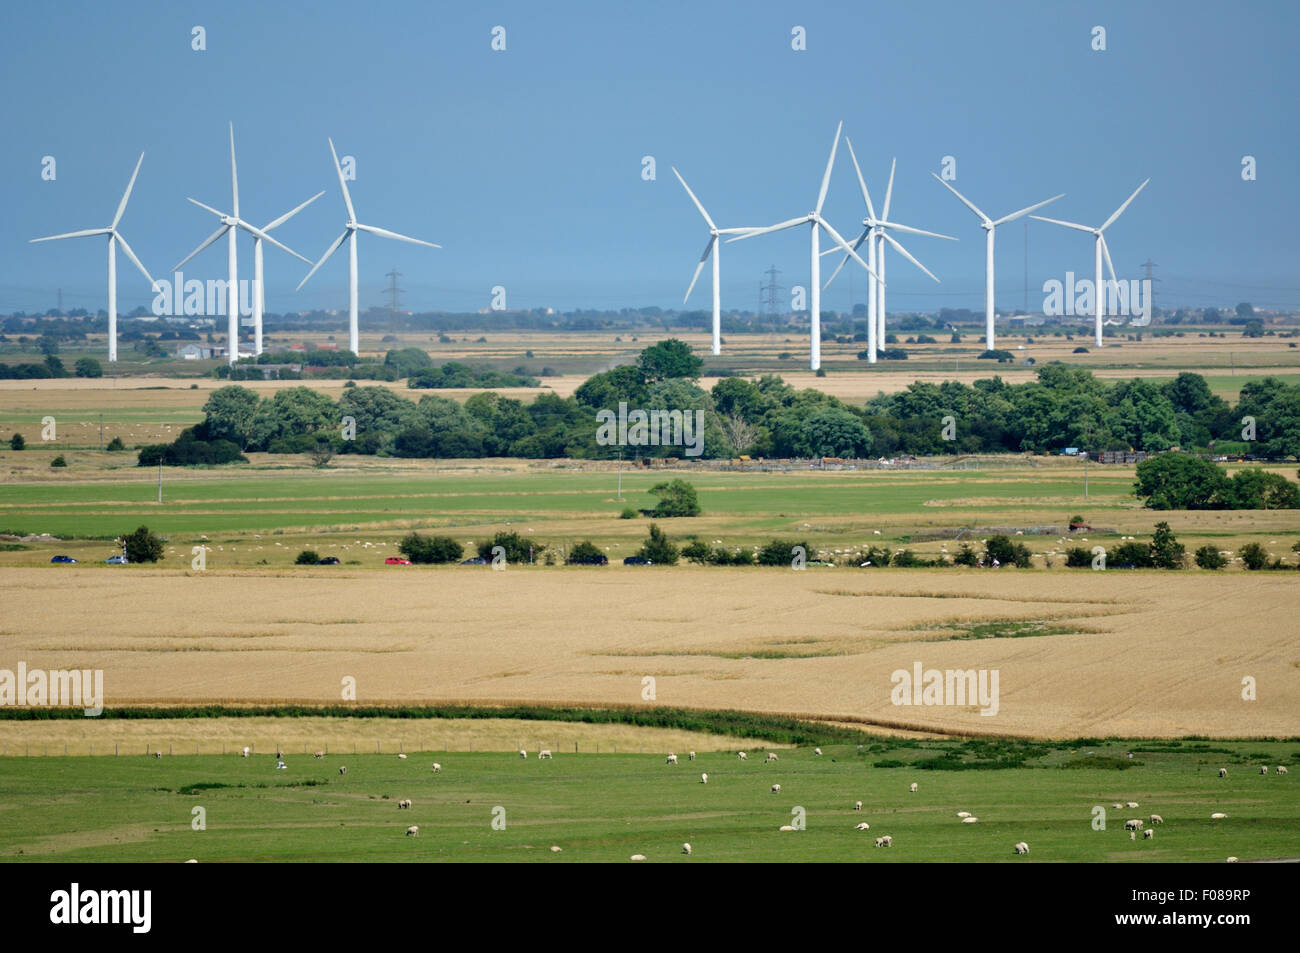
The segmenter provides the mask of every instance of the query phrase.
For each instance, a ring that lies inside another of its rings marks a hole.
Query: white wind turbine
[[[721,309],[720,290],[720,251],[717,238],[721,235],[741,234],[754,230],[750,227],[742,227],[718,228],[678,171],[674,166],[672,170],[708,225],[711,237],[704,250],[683,300],[683,305],[688,300],[705,262],[712,254],[712,281],[713,285],[712,302],[712,355],[720,354],[721,335],[720,326]]]
[[[224,235],[228,236],[228,277],[227,300],[228,324],[228,363],[232,365],[238,360],[239,292],[237,258],[237,235],[239,228],[249,232],[255,238],[255,268],[252,301],[256,339],[256,353],[261,354],[261,314],[263,302],[260,243],[265,240],[305,262],[310,261],[267,234],[269,230],[277,226],[315,199],[320,194],[269,225],[266,229],[260,229],[239,218],[239,196],[232,122],[230,123],[230,138],[232,187],[232,208],[230,214],[222,213],[193,198],[187,198],[191,203],[217,216],[222,222],[222,226],[173,268],[174,272]]]
[[[381,228],[357,222],[355,212],[334,145],[331,138],[329,144],[348,214],[344,232],[335,240],[298,285],[299,290],[331,255],[347,240],[349,244],[349,348],[353,354],[358,354],[359,348],[357,231],[365,231],[379,236],[440,249],[441,245],[409,237]]]
[[[822,180],[815,209],[805,215],[770,226],[753,230],[726,240],[734,242],[806,224],[810,226],[810,261],[811,277],[809,296],[811,333],[810,352],[810,366],[813,371],[821,367],[820,340],[820,230],[824,230],[835,242],[873,276],[875,272],[822,216],[821,212],[827,193],[842,127],[840,121]]]
[[[1095,237],[1095,282],[1094,286],[1095,342],[1097,347],[1103,347],[1103,323],[1106,310],[1102,268],[1103,254],[1113,280],[1117,280],[1106,241],[1103,232],[1118,219],[1123,212],[1149,182],[1149,177],[1129,197],[1100,227],[1095,228],[1080,224],[1031,215],[1031,218],[1090,233]]]
[[[932,172],[936,179],[953,193],[957,198],[980,218],[982,227],[986,233],[986,287],[985,294],[986,316],[986,350],[995,350],[995,332],[994,328],[995,310],[995,287],[994,244],[996,227],[1026,215],[1031,212],[1063,197],[1063,193],[995,220],[992,219],[959,192],[951,184]]]
[[[909,234],[914,234],[956,241],[955,237],[943,235],[888,221],[888,213],[892,195],[895,162],[891,164],[891,172],[881,217],[877,218],[872,201],[850,140],[845,137],[867,210],[867,217],[863,219],[864,230],[852,247],[856,250],[865,240],[868,244],[868,264],[883,274],[883,244],[887,241],[909,260],[938,284],[939,279],[917,260],[896,240],[887,233],[890,229]],[[875,275],[868,275],[868,363],[877,363],[877,347],[883,343],[885,330],[884,324],[883,293],[878,291]],[[824,285],[828,287],[848,260],[847,254]],[[877,259],[877,242],[880,242],[880,255]],[[877,304],[880,304],[880,315],[877,319]]]
[[[29,240],[34,243],[79,237],[108,235],[108,282],[107,303],[108,325],[108,362],[117,362],[116,260],[116,245],[120,244],[122,249],[153,287],[153,280],[126,241],[117,230],[117,226],[122,218],[144,157],[142,152],[111,224],[105,228],[83,230]]]

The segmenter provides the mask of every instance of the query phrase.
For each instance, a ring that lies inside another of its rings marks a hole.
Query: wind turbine
[[[842,127],[842,121],[838,126],[814,210],[805,215],[770,226],[753,230],[726,240],[734,242],[806,224],[810,226],[810,317],[811,321],[810,366],[813,371],[821,367],[820,342],[820,230],[824,230],[831,238],[873,276],[875,272],[822,216],[821,212],[827,193]]]
[[[355,212],[333,142],[329,139],[330,148],[348,214],[344,232],[335,240],[298,285],[299,290],[321,266],[347,240],[349,245],[349,348],[353,354],[359,353],[357,231],[365,231],[379,236],[440,249],[441,245],[409,237],[381,228],[357,222]]]
[[[230,123],[231,168],[232,180],[232,209],[230,214],[222,213],[193,198],[187,198],[190,202],[217,216],[222,222],[222,226],[173,268],[178,272],[182,266],[225,234],[228,240],[228,277],[227,300],[228,324],[228,363],[232,365],[238,360],[238,344],[239,294],[237,258],[237,233],[241,228],[255,237],[255,272],[252,304],[257,342],[257,353],[261,354],[261,307],[263,299],[261,285],[261,256],[260,241],[265,240],[309,264],[307,259],[270,236],[267,232],[310,203],[315,197],[274,222],[265,229],[260,229],[239,218],[239,198],[233,129],[233,123]]]
[[[893,163],[882,217],[877,218],[867,187],[850,140],[845,136],[867,210],[867,217],[863,219],[864,230],[852,247],[856,250],[864,241],[868,241],[868,264],[883,273],[883,245],[886,240],[916,266],[938,283],[939,279],[911,255],[901,244],[888,234],[888,229],[914,234],[957,241],[954,237],[939,234],[888,221],[888,208],[892,197]],[[878,321],[877,316],[877,283],[874,275],[868,275],[868,363],[877,363],[877,345],[884,342],[884,313],[882,304]],[[824,285],[828,287],[848,260],[847,254]],[[881,255],[877,258],[877,240],[881,245]]]
[[[116,260],[116,245],[120,244],[122,249],[153,287],[153,280],[126,241],[117,230],[117,226],[122,218],[144,157],[142,152],[111,224],[105,228],[83,230],[34,239],[29,242],[34,243],[70,238],[108,235],[108,282],[107,303],[108,325],[108,362],[117,362]]]
[[[1095,305],[1095,342],[1097,347],[1103,347],[1103,323],[1105,311],[1105,290],[1103,286],[1102,260],[1104,256],[1114,282],[1116,277],[1107,244],[1103,232],[1119,218],[1122,213],[1149,182],[1149,177],[1128,198],[1100,227],[1094,228],[1084,225],[1037,216],[1030,216],[1035,219],[1093,234],[1095,239],[1095,283],[1094,287]]]
[[[986,233],[986,289],[985,293],[986,315],[986,350],[995,350],[995,335],[994,324],[995,314],[994,247],[996,227],[1026,215],[1031,212],[1063,197],[1063,193],[1031,206],[993,220],[940,176],[931,173],[938,181],[952,192],[957,198],[980,218],[982,227]]]
[[[678,171],[674,166],[672,170],[708,225],[711,237],[704,250],[683,300],[683,305],[688,300],[705,262],[712,254],[712,274],[713,292],[712,296],[713,322],[712,355],[720,354],[721,335],[720,328],[721,305],[720,294],[720,251],[717,238],[721,235],[742,234],[754,229],[749,227],[718,228]]]

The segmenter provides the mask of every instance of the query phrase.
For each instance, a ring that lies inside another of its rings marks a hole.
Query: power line
[[[390,285],[384,292],[390,296],[389,309],[389,333],[396,331],[396,315],[399,303],[399,295],[404,290],[397,287],[397,279],[402,276],[394,266],[392,270],[384,276],[390,278]]]
[[[778,300],[780,291],[784,290],[782,286],[777,285],[776,278],[780,273],[774,264],[764,273],[768,276],[769,282],[766,286],[760,285],[760,313],[774,316],[785,312],[779,310]]]

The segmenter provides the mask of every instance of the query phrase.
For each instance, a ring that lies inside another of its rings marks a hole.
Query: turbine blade
[[[268,232],[282,224],[324,194],[324,189],[295,208],[276,219],[267,225],[263,227],[263,231]]]
[[[917,267],[930,277],[937,283],[939,283],[939,279],[916,259],[897,241],[885,231],[881,232],[886,241]]]
[[[313,262],[293,250],[262,230],[248,224],[240,219],[240,227],[242,227],[251,234],[272,244],[308,264]]]
[[[126,241],[120,234],[115,231],[112,236],[119,244],[128,257],[136,266],[149,282],[152,288],[154,280],[135,254]]]
[[[989,217],[984,213],[972,202],[964,196],[949,183],[936,174],[932,172],[932,176],[954,194],[958,199],[978,216],[984,224],[991,224]]]
[[[687,301],[701,273],[703,267],[709,256],[716,238],[711,238],[709,245],[707,246],[703,255],[697,264],[694,274],[683,299],[683,305]]]
[[[992,222],[993,227],[1012,221],[1053,202],[1064,196],[1063,193],[1031,206],[1012,213]]]
[[[878,224],[881,229],[891,229],[900,232],[938,238],[947,240],[958,241],[956,237],[945,235],[895,223],[881,221]]]
[[[1098,230],[1088,226],[1049,218],[1035,215],[1029,216],[1034,219],[1082,231],[1093,234]]]
[[[1103,231],[1114,222],[1145,187],[1151,179],[1147,178],[1129,197],[1106,221],[1097,231]]]
[[[298,285],[296,290],[299,290],[324,263],[343,243],[348,238],[349,230],[345,230],[333,243],[316,263],[309,272]]]
[[[843,125],[841,120],[837,126],[837,130],[828,161],[823,177],[816,206],[817,214],[821,212],[828,190],[834,162]]]
[[[441,245],[409,237],[381,228],[357,223],[356,228],[379,236],[434,248],[442,248]]]
[[[233,129],[233,122],[229,123],[230,135],[231,166],[232,176],[232,217],[238,218],[239,214],[239,197],[237,179],[237,175]]]
[[[892,189],[894,181],[896,165],[896,158],[891,161],[891,170],[886,194],[882,212],[882,218],[888,220],[892,197]]]
[[[708,260],[710,254],[717,240],[716,236],[711,236],[703,251],[699,261],[702,263]]]
[[[1097,238],[1100,242],[1105,260],[1110,272],[1112,280],[1117,282],[1117,277],[1113,265],[1106,240],[1103,235],[1099,233]]]
[[[807,215],[774,225],[755,229],[727,240],[728,244],[765,234],[786,229],[808,223],[810,219]]]
[[[124,213],[135,183],[145,154],[142,152],[139,158],[127,187],[117,209],[117,211],[110,227],[115,229]]]
[[[332,139],[328,139],[335,166],[348,213],[350,222],[355,222],[356,216],[346,183]]]
[[[695,205],[704,219],[711,229],[716,229],[716,226],[701,203],[674,166],[672,170]]]
[[[856,156],[850,140],[846,135],[845,139],[859,183],[862,195],[868,211],[868,216],[873,222],[876,218],[873,204]]]
[[[173,268],[173,272],[180,270],[186,263],[206,248],[222,237],[231,226],[223,225],[211,235],[200,245]]]
[[[221,218],[225,217],[224,213],[222,213],[211,207],[192,198],[187,198],[187,200],[200,207]]]
[[[69,238],[93,236],[107,234],[111,234],[114,229],[108,228],[94,229],[82,230],[50,236],[42,237],[29,240],[29,243],[36,243]]]
[[[718,234],[722,235],[737,234],[741,234],[758,230],[760,226],[747,226],[745,227],[736,227],[717,229]]]
[[[814,227],[822,227],[834,241],[852,256],[857,262],[884,286],[884,282],[879,277],[858,254],[826,220],[818,216],[814,223]]]

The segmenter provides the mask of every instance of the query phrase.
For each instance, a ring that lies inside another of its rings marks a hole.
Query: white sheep
[[[1235,856],[1229,856],[1226,860],[1227,863],[1237,863],[1239,859]]]
[[[527,753],[526,749],[520,748],[519,753],[521,759],[527,759]]]
[[[633,861],[642,861],[646,860],[645,854],[637,854],[631,855],[630,860]]]
[[[1260,771],[1261,775],[1265,775],[1269,774],[1267,766],[1261,766]]]
[[[241,752],[241,756],[246,758],[250,756],[250,749],[248,746],[244,746]]]
[[[795,830],[794,826],[788,825],[784,825],[779,828],[779,832],[791,832]]]
[[[433,762],[431,770],[434,772],[441,772],[442,768],[441,764],[437,762]]]
[[[1136,839],[1136,832],[1134,831],[1129,831],[1129,836],[1131,841],[1135,841]]]
[[[409,809],[412,802],[408,799],[399,800],[398,805],[397,805],[399,809]]]
[[[1126,802],[1126,807],[1130,809],[1135,809],[1139,806],[1139,802]]]
[[[775,794],[780,793],[781,789],[781,785],[779,783],[771,785],[771,793]]]
[[[869,830],[871,826],[866,822],[862,822],[857,824],[855,829],[862,831]]]
[[[817,746],[814,750],[815,755],[820,757],[823,753],[821,748]]]
[[[696,759],[696,751],[688,751],[688,760],[693,761]]]
[[[779,760],[777,755],[771,751],[766,754],[765,762],[775,762]]]
[[[399,760],[406,760],[408,756],[404,753],[399,753],[397,757],[398,757]]]
[[[692,848],[691,843],[687,842],[682,844],[682,850],[683,854],[690,856],[692,853]]]
[[[1225,778],[1228,773],[1227,769],[1222,767],[1219,769],[1218,776],[1221,778]]]
[[[863,802],[859,800],[855,801],[854,810],[857,811],[861,811],[863,806]]]
[[[1226,819],[1227,817],[1226,813],[1217,812],[1211,814],[1211,819]]]
[[[1159,824],[1163,824],[1163,816],[1156,814],[1150,814],[1149,821],[1153,826]]]
[[[747,753],[741,750],[738,754],[738,759],[742,761],[747,760]]]
[[[1029,853],[1029,848],[1027,843],[1022,841],[1014,845],[1015,853],[1019,855]]]
[[[406,836],[417,836],[419,832],[419,826],[413,825],[406,829]]]
[[[707,772],[701,773],[701,784],[708,784],[708,776]]]
[[[1151,829],[1147,829],[1143,831],[1143,835],[1144,839],[1153,839],[1155,831]]]
[[[978,822],[978,818],[974,816],[969,816],[962,819],[961,823],[966,824],[972,824]]]
[[[339,771],[339,775],[345,775],[347,772],[347,766],[340,766]]]
[[[1136,831],[1142,829],[1144,825],[1143,821],[1139,819],[1131,819],[1126,821],[1124,826],[1125,830]]]
[[[885,847],[887,848],[892,847],[892,836],[888,835],[884,835],[884,836],[876,838],[874,844],[875,847]]]
[[[276,770],[287,770],[287,764],[283,761],[278,761],[276,766]]]
[[[955,814],[959,818],[964,819],[972,816],[970,812],[960,811]]]
[[[548,849],[552,852],[558,853],[562,851],[562,848],[557,845],[553,845]]]
[[[313,757],[316,759],[320,759],[325,756],[324,751],[319,749],[314,752]]]
[[[678,757],[673,753],[669,753],[666,759],[666,763],[669,764],[676,765],[678,762]]]
[[[538,760],[547,759],[553,759],[553,753],[548,749],[541,749],[538,754]]]
[[[910,784],[909,789],[910,793],[916,793],[918,790],[918,783],[914,782]]]
[[[1284,766],[1279,765],[1276,769],[1276,773],[1280,775],[1284,775],[1288,773],[1288,769]]]

